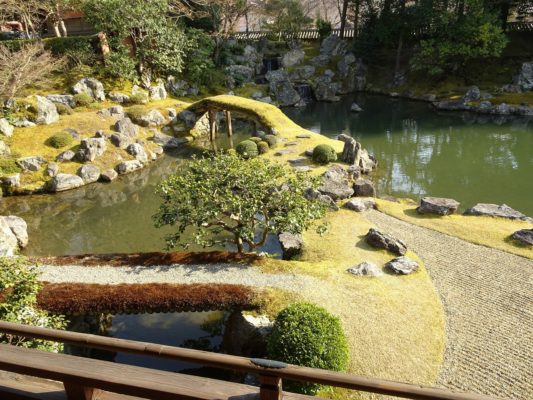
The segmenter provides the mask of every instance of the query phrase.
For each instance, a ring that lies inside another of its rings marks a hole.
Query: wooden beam
[[[226,110],[225,113],[226,117],[227,129],[228,137],[230,137],[233,135],[231,111]]]
[[[68,400],[94,400],[98,399],[102,391],[94,388],[81,386],[70,382],[64,382],[64,386],[66,395]]]
[[[282,384],[282,379],[276,376],[266,375],[259,375],[260,389],[260,396],[261,400],[283,400]]]

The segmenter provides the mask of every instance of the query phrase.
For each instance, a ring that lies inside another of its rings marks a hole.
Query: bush
[[[278,142],[278,138],[276,136],[272,135],[266,135],[264,140],[268,143],[270,148],[272,148],[276,146]]]
[[[318,17],[315,23],[321,40],[325,39],[327,37],[331,34],[332,30],[332,24],[328,21],[322,19],[322,18]]]
[[[252,137],[248,140],[250,140],[257,144],[262,141],[264,140],[259,137]]]
[[[260,154],[264,154],[268,152],[270,148],[269,144],[265,141],[260,141],[262,142],[257,143],[258,153]]]
[[[258,154],[258,148],[257,144],[253,141],[249,140],[246,140],[241,142],[236,146],[236,150],[238,154],[242,157],[246,159],[256,157]]]
[[[64,104],[58,103],[56,106],[57,110],[60,115],[71,115],[74,113],[73,109],[69,106]]]
[[[69,145],[73,142],[73,139],[71,135],[67,132],[60,132],[48,138],[46,142],[47,145],[57,149],[65,147]]]
[[[337,155],[335,151],[332,147],[328,145],[323,144],[317,146],[314,148],[312,157],[314,161],[320,164],[327,164],[337,160]]]
[[[138,93],[131,95],[129,101],[132,105],[133,104],[139,105],[148,103],[149,99],[147,94],[143,92],[138,92]]]
[[[342,371],[346,369],[348,364],[348,348],[346,338],[341,326],[339,319],[332,315],[324,309],[315,305],[306,303],[297,303],[289,306],[280,312],[276,318],[272,332],[268,339],[267,354],[269,358],[297,365],[336,371]],[[321,385],[289,381],[284,385],[287,390],[307,394],[316,394]]]
[[[75,101],[77,106],[86,107],[93,103],[94,101],[93,97],[86,93],[79,93],[74,96]]]

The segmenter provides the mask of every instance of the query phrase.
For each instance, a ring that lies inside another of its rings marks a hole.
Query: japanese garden
[[[287,399],[323,398],[340,399],[415,398],[470,399],[525,399],[533,397],[533,3],[529,0],[459,0],[443,1],[367,0],[0,0],[0,399],[236,398]]]

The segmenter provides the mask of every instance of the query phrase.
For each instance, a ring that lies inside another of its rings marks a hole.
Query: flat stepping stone
[[[400,275],[408,275],[413,273],[418,270],[419,266],[417,262],[407,257],[403,256],[394,259],[387,263],[385,267],[395,274]]]
[[[307,161],[307,158],[305,158],[301,157],[301,158],[292,159],[288,160],[289,163],[293,165],[296,165],[301,164]]]
[[[417,209],[418,213],[423,214],[435,214],[444,216],[449,215],[455,213],[460,205],[460,203],[453,199],[447,198],[429,197],[425,197],[421,199],[420,205]]]
[[[273,154],[276,156],[281,156],[294,153],[296,151],[292,149],[281,149],[283,150],[279,150]]]
[[[300,134],[296,136],[297,138],[302,139],[308,139],[312,137],[311,134]]]
[[[511,237],[515,240],[524,245],[533,246],[533,229],[523,229],[513,233]]]
[[[313,170],[313,168],[309,166],[296,166],[295,168],[294,166],[294,171],[297,172],[309,172]]]
[[[289,147],[298,145],[299,143],[299,141],[291,141],[293,142],[288,142],[284,144],[285,147]]]
[[[354,267],[348,269],[347,272],[356,276],[370,276],[375,277],[384,275],[381,269],[373,263],[367,262],[363,262]]]
[[[479,203],[473,207],[465,211],[463,215],[486,216],[491,216],[504,218],[511,219],[526,219],[527,217],[519,211],[513,209],[505,204],[499,205],[495,204]]]

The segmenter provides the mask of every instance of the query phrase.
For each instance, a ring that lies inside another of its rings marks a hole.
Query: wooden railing
[[[489,396],[456,392],[448,390],[396,382],[286,364],[269,360],[253,359],[135,341],[21,325],[0,321],[0,333],[29,338],[39,339],[118,352],[130,353],[171,359],[241,372],[253,373],[259,376],[260,388],[206,379],[89,359],[25,349],[7,345],[0,345],[0,370],[24,374],[63,382],[68,399],[82,399],[87,400],[95,398],[97,390],[106,390],[115,393],[153,399],[206,399],[237,398],[243,394],[258,393],[260,400],[290,400],[305,399],[309,397],[282,392],[282,380],[286,379],[320,384],[411,399],[474,400],[491,400]],[[3,393],[0,385],[0,399]]]

